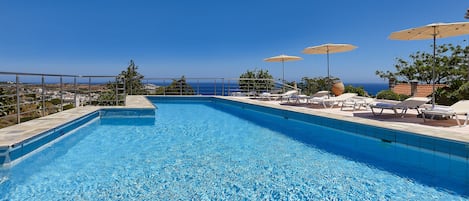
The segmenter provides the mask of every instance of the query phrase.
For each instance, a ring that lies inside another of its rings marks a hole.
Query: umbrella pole
[[[434,26],[433,43],[433,62],[434,64],[432,70],[432,110],[435,106],[435,77],[436,59],[436,26]]]
[[[327,47],[327,83],[328,91],[331,91],[332,90],[332,86],[330,78],[329,62],[329,50]]]
[[[285,92],[285,86],[284,71],[284,61],[282,58],[282,92]]]
[[[328,80],[330,80],[330,76],[329,63],[329,52],[327,52],[327,74]]]

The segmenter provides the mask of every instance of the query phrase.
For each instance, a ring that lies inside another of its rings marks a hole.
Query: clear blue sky
[[[393,70],[396,57],[407,58],[409,54],[420,50],[431,52],[431,40],[413,41],[396,41],[387,39],[391,32],[438,22],[450,22],[467,21],[464,16],[469,4],[467,0],[296,0],[289,1],[269,0],[174,0],[160,1],[82,0],[78,1],[58,0],[25,1],[21,0],[0,0],[0,71],[88,75],[116,75],[126,68],[130,59],[134,60],[139,67],[139,71],[147,77],[215,77],[234,78],[249,69],[267,69],[276,78],[282,77],[281,64],[264,62],[264,58],[284,54],[300,56],[305,60],[285,63],[285,77],[289,80],[299,80],[303,77],[326,76],[326,55],[306,55],[301,53],[305,47],[331,43],[349,43],[359,47],[353,51],[331,55],[331,75],[341,78],[344,82],[385,82],[375,75],[375,70]],[[438,40],[438,44],[444,43],[465,44],[469,41],[469,35]]]

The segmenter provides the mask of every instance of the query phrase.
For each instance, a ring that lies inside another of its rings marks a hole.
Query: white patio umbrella
[[[291,56],[282,54],[277,56],[271,57],[264,59],[264,61],[269,62],[282,62],[282,81],[283,85],[285,82],[284,75],[284,62],[289,61],[295,61],[302,60],[302,58],[297,56]]]
[[[435,78],[436,56],[436,38],[443,38],[462,35],[469,34],[469,22],[457,22],[455,23],[435,23],[415,28],[408,29],[391,33],[388,39],[401,40],[416,40],[433,39],[433,54],[434,64],[432,68],[432,109],[435,104]]]
[[[303,53],[306,54],[327,54],[327,76],[329,80],[330,78],[330,74],[329,67],[330,69],[329,62],[329,54],[332,53],[336,53],[349,51],[353,50],[358,47],[348,44],[335,44],[327,43],[329,44],[325,44],[317,46],[308,47],[303,50]]]
[[[330,73],[329,54],[332,53],[336,53],[349,51],[353,50],[358,47],[350,44],[336,44],[328,43],[323,45],[308,47],[303,50],[304,55],[305,54],[327,54],[327,72],[328,84],[330,80]]]

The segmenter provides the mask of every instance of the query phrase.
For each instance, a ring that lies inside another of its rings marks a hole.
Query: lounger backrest
[[[329,93],[329,91],[319,91],[314,94],[310,96],[312,97],[320,97],[327,96]]]
[[[397,107],[410,108],[416,108],[430,101],[432,99],[425,97],[411,97],[401,102],[396,104]]]
[[[288,91],[281,95],[286,96],[287,96],[295,94],[299,93],[298,92],[297,90],[292,90]]]
[[[344,100],[354,97],[358,95],[357,93],[345,93],[340,95],[336,97],[333,97],[338,100]]]
[[[458,113],[465,113],[469,112],[469,100],[461,100],[457,102],[450,106],[450,108],[454,111]]]

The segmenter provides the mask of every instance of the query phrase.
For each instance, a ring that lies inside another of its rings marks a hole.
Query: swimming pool
[[[252,108],[248,105],[208,98],[194,99],[154,98],[153,102],[159,107],[152,121],[135,118],[124,118],[118,115],[96,117],[61,140],[24,160],[11,168],[3,169],[0,174],[0,199],[5,200],[57,200],[62,199],[85,200],[119,200],[136,199],[140,200],[215,199],[234,200],[247,199],[251,200],[268,199],[318,200],[331,199],[360,200],[445,200],[468,199],[469,191],[468,166],[467,157],[457,156],[449,157],[443,153],[435,153],[403,144],[324,126],[328,124],[338,124],[333,120],[306,116],[263,108]],[[356,130],[369,131],[376,128],[363,126]],[[320,125],[305,122],[321,121]]]

